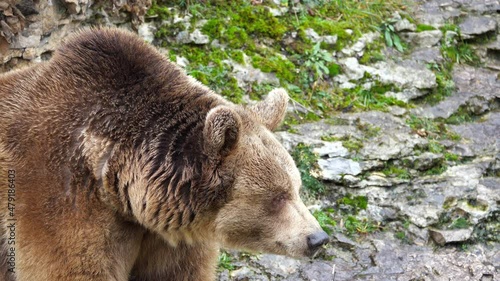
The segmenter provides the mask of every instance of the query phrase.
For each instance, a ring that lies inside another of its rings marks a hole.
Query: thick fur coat
[[[0,281],[88,280],[213,280],[219,246],[297,256],[312,255],[318,247],[311,247],[310,235],[321,231],[318,224],[299,198],[300,177],[291,158],[270,132],[284,119],[288,96],[283,89],[273,90],[267,99],[252,107],[241,107],[230,103],[193,79],[133,34],[113,29],[81,31],[67,41],[48,62],[0,76]]]

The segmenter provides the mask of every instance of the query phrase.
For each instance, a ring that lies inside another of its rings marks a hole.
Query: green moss
[[[244,91],[240,88],[239,87],[237,81],[234,77],[227,77],[227,83],[226,83],[220,87],[220,94],[224,96],[230,100],[236,103],[241,103],[244,95]]]
[[[376,62],[385,60],[385,56],[379,51],[375,51],[369,52],[371,51],[365,51],[359,61],[359,63],[364,65],[376,63]]]
[[[252,57],[252,63],[253,67],[258,68],[264,72],[271,72],[275,73],[278,78],[282,81],[287,81],[293,83],[295,79],[295,75],[294,71],[295,69],[295,65],[287,59],[280,56],[276,56],[266,57],[257,54]]]
[[[186,29],[185,25],[181,22],[177,22],[179,23],[164,25],[159,27],[157,31],[155,33],[155,38],[162,39],[175,36],[180,32]]]
[[[448,228],[451,229],[462,229],[467,228],[471,225],[470,224],[466,218],[461,217],[452,221]]]
[[[436,30],[436,28],[430,25],[422,24],[417,24],[417,30],[415,31],[419,32],[426,31]]]
[[[406,108],[409,106],[407,104],[392,97],[385,96],[385,92],[392,91],[397,92],[398,88],[393,85],[383,85],[377,82],[370,90],[363,89],[362,86],[358,86],[352,89],[344,90],[344,96],[338,96],[343,99],[339,105],[344,106],[350,106],[357,109],[364,110],[374,110],[387,111],[389,105],[390,106],[395,105]]]
[[[361,210],[366,210],[368,205],[368,198],[365,196],[354,196],[350,194],[348,194],[342,198],[338,200],[338,204],[348,206],[350,206],[355,214],[356,214]]]
[[[330,208],[325,210],[320,211],[316,211],[312,214],[317,220],[320,225],[324,231],[330,235],[333,233],[333,229],[336,225],[336,221],[332,218],[331,214],[332,214],[334,209]]]
[[[256,6],[248,5],[239,10],[237,14],[234,18],[234,24],[239,23],[241,27],[249,33],[254,35],[263,36],[271,38],[281,39],[286,31],[287,31],[287,27],[271,14],[267,8],[262,6]]]
[[[227,29],[226,33],[228,46],[232,48],[241,48],[245,46],[248,42],[249,41],[249,37],[245,30],[241,28],[236,26],[232,26]]]
[[[470,112],[468,108],[465,106],[461,106],[458,110],[449,117],[443,121],[448,124],[460,124],[477,121],[480,117],[481,116],[476,116]]]
[[[339,75],[341,73],[341,69],[340,65],[339,65],[335,63],[331,63],[327,66],[328,68],[330,77],[333,77]]]
[[[447,23],[445,24],[439,28],[444,34],[447,31],[451,31],[459,33],[460,31],[458,26],[454,24]]]
[[[262,100],[263,96],[267,95],[267,94],[275,88],[275,85],[269,84],[253,83],[249,92],[249,95],[252,100]]]
[[[437,142],[437,141],[432,140],[430,141],[429,142],[427,146],[428,150],[428,151],[432,153],[436,153],[440,154],[444,152],[445,150],[444,146]]]
[[[474,240],[481,242],[490,241],[496,243],[500,242],[500,210],[496,210],[492,212],[487,217],[475,225],[473,235]]]
[[[406,239],[406,233],[403,231],[399,231],[395,233],[395,236],[397,239],[404,240]]]
[[[211,38],[214,39],[218,39],[222,37],[222,34],[226,27],[226,25],[222,19],[218,18],[211,18],[203,25],[201,29],[202,33],[207,35]]]
[[[342,146],[346,148],[351,152],[355,152],[358,153],[363,147],[363,142],[355,138],[351,137],[344,140],[342,140]]]
[[[338,22],[318,17],[303,17],[304,20],[300,28],[301,32],[299,35],[303,40],[306,39],[305,35],[303,31],[308,28],[311,28],[321,36],[328,35],[337,35],[338,39],[336,44],[330,46],[325,44],[321,47],[328,49],[340,50],[344,48],[346,42],[350,42],[352,36],[344,30],[348,29],[352,27],[350,23],[346,22]]]
[[[312,151],[312,147],[299,143],[294,149],[291,154],[298,168],[302,178],[303,190],[310,195],[314,197],[321,194],[325,192],[325,187],[323,183],[311,175],[311,171],[317,168],[316,163],[318,156]]]
[[[279,17],[274,17],[266,6],[275,4],[253,5],[248,1],[241,0],[229,1],[216,0],[206,1],[166,1],[156,0],[148,12],[147,20],[157,21],[156,42],[169,49],[173,61],[178,55],[187,58],[190,63],[189,71],[207,85],[232,100],[241,101],[242,90],[235,87],[234,80],[230,79],[231,66],[224,63],[227,58],[244,64],[243,53],[249,56],[252,65],[266,72],[276,73],[282,87],[295,89],[290,94],[293,99],[310,110],[306,113],[297,113],[298,121],[315,120],[325,117],[338,110],[367,110],[384,108],[388,105],[397,104],[406,105],[394,99],[384,97],[383,93],[363,91],[359,88],[348,93],[332,88],[328,82],[330,78],[341,73],[341,67],[329,59],[332,49],[339,50],[352,43],[362,34],[373,30],[396,9],[403,6],[401,0],[381,1],[323,1],[318,5],[312,5],[306,1],[292,4],[294,8]],[[191,32],[203,20],[207,20],[200,28],[202,33],[226,46],[226,48],[212,48],[208,45],[180,45],[168,40],[187,28],[183,23],[161,25],[165,22],[172,22],[175,14],[189,12],[192,16],[190,23]],[[320,36],[337,35],[339,39],[335,45],[329,45],[325,43],[314,45],[305,34],[306,28],[313,28]],[[364,60],[373,61],[381,56],[379,51],[381,45],[379,41],[369,45]],[[289,40],[295,31],[298,36],[293,40]],[[351,36],[345,29],[352,29]],[[264,50],[263,45],[271,47]],[[254,96],[261,95],[255,92]]]
[[[231,59],[236,62],[240,64],[245,64],[244,57],[244,53],[242,51],[238,50],[228,50],[228,54]]]
[[[427,170],[423,172],[423,174],[428,176],[431,175],[439,175],[443,173],[447,170],[447,166],[443,163],[442,163]]]
[[[159,1],[153,1],[151,6],[146,15],[148,17],[157,17],[162,20],[164,20],[169,19],[172,15],[169,8],[163,5],[156,3]]]
[[[414,131],[419,132],[420,135],[426,135],[429,139],[434,140],[439,140],[448,139],[456,141],[460,140],[460,136],[452,132],[448,129],[447,125],[440,121],[428,118],[421,118],[414,115],[410,115],[406,120],[406,124]]]
[[[229,76],[227,69],[221,66],[206,66],[200,65],[197,67],[191,67],[187,70],[188,74],[192,76],[216,92],[226,97],[231,101],[236,103],[240,103],[244,94],[242,89],[238,87],[237,80],[233,77]]]
[[[287,27],[269,12],[267,8],[260,6],[251,5],[247,2],[241,1],[232,1],[226,5],[207,12],[213,17],[202,27],[202,31],[213,39],[218,39],[222,42],[227,43],[234,48],[240,48],[250,43],[250,36],[262,38],[263,37],[277,39],[281,39],[287,30]]]
[[[457,162],[461,160],[461,156],[453,153],[446,152],[444,153],[445,159],[446,161],[453,162]]]
[[[173,52],[170,50],[168,54],[168,57],[171,62],[177,62],[177,55]]]
[[[393,162],[388,162],[385,167],[382,171],[383,174],[389,177],[392,177],[402,179],[411,179],[411,175],[407,169],[400,167],[396,166]]]

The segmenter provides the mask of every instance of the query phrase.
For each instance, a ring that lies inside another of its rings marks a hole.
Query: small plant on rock
[[[291,154],[295,161],[301,175],[303,185],[304,189],[303,190],[313,197],[324,192],[325,188],[324,184],[312,175],[311,176],[311,171],[316,168],[317,155],[313,152],[311,146],[306,145],[299,143],[294,149]]]
[[[219,271],[226,269],[230,271],[235,269],[234,265],[232,263],[232,259],[231,255],[224,251],[221,251],[221,252],[218,257],[218,267]]]
[[[312,49],[305,52],[305,62],[304,66],[308,68],[313,69],[315,74],[315,77],[319,79],[323,78],[324,75],[330,75],[330,70],[328,66],[333,60],[333,56],[327,51],[320,49],[320,43],[318,42]]]
[[[403,45],[399,36],[395,31],[394,25],[395,23],[394,19],[386,22],[383,22],[379,29],[380,31],[383,35],[387,46],[396,48],[399,52],[404,52],[405,48]]]

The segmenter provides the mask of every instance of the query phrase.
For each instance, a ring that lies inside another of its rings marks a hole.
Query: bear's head
[[[271,132],[284,120],[289,96],[284,89],[274,89],[266,99],[253,106],[247,108],[219,106],[211,110],[207,115],[204,128],[205,152],[214,159],[223,158],[219,163],[218,172],[222,179],[227,173],[232,182],[228,198],[216,214],[215,225],[216,233],[224,247],[279,254],[297,257],[314,255],[321,246],[328,242],[328,236],[321,228],[300,198],[301,178],[292,158]]]

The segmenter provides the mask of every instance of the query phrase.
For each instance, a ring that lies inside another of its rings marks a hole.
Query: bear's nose
[[[307,241],[310,253],[311,252],[312,253],[316,252],[319,248],[329,242],[329,237],[327,233],[323,231],[319,231],[319,232],[314,233],[307,236]]]

